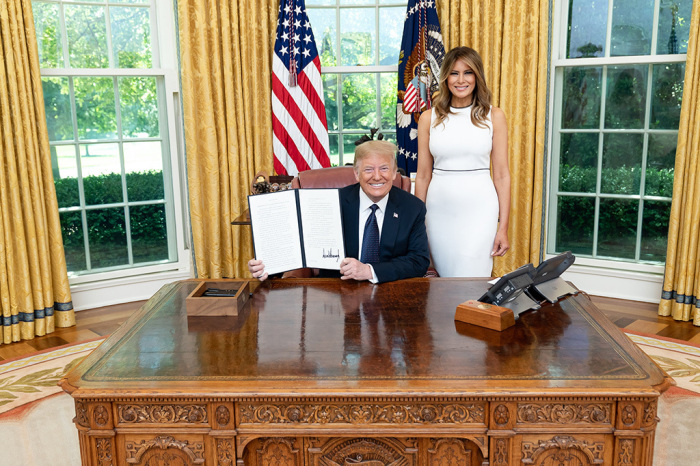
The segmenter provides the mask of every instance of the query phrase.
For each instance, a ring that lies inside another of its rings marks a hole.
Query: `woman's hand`
[[[508,238],[507,231],[503,230],[499,230],[496,235],[491,253],[491,256],[504,256],[510,247]]]

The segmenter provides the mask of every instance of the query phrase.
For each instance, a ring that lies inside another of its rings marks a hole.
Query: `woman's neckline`
[[[474,99],[472,98],[468,105],[455,105],[451,103],[450,106],[451,108],[458,109],[464,109],[472,107]],[[462,102],[459,103],[463,103],[463,100]]]
[[[472,104],[465,106],[450,106],[451,109],[467,109],[472,107]]]

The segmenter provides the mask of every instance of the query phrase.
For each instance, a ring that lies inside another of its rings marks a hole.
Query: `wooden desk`
[[[252,465],[558,465],[651,465],[658,396],[673,382],[582,294],[522,315],[513,328],[498,332],[453,321],[456,304],[481,295],[488,285],[480,280],[431,278],[374,285],[330,279],[267,281],[258,287],[239,317],[186,317],[183,300],[198,282],[185,280],[163,288],[60,383],[74,398],[83,465],[163,464]]]
[[[251,225],[250,214],[249,209],[245,209],[242,213],[231,222],[232,225]]]

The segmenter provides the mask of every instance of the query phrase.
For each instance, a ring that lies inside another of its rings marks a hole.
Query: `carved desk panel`
[[[652,465],[657,398],[673,382],[581,293],[521,315],[514,327],[498,332],[453,321],[456,305],[482,294],[488,284],[482,280],[430,278],[374,285],[325,279],[267,281],[259,285],[237,317],[186,317],[184,300],[198,282],[193,279],[168,285],[61,381],[62,387],[74,397],[83,465],[402,465]]]

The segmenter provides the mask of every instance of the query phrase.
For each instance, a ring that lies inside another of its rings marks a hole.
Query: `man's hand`
[[[265,267],[262,260],[251,259],[248,263],[249,272],[253,275],[253,277],[258,279],[263,282],[268,276],[268,274],[264,269]]]
[[[372,279],[372,271],[369,265],[365,264],[354,258],[345,258],[341,263],[340,269],[341,279],[345,280],[352,279],[360,281],[363,280],[368,280]]]

